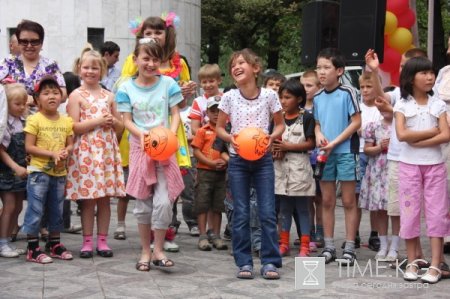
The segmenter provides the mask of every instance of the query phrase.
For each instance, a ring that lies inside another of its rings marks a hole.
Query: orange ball
[[[239,145],[238,153],[243,159],[252,161],[260,159],[266,152],[269,141],[269,137],[262,129],[258,128],[254,128],[250,127],[241,130],[235,138],[235,142]]]
[[[144,141],[144,151],[153,159],[159,161],[168,160],[178,149],[178,140],[176,135],[171,131],[167,128],[160,126],[154,128],[150,130],[149,134],[145,136]]]

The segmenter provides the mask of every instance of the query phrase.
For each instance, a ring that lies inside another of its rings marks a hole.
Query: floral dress
[[[95,129],[81,135],[77,135],[75,139],[74,148],[73,152],[68,161],[68,172],[66,190],[67,194],[66,197],[73,200],[84,199],[93,199],[105,197],[120,197],[125,196],[125,187],[118,142],[113,127],[96,127]],[[101,91],[101,98],[96,98],[87,91],[81,87],[76,90],[87,103],[80,106],[80,122],[99,117],[107,112],[111,113],[108,101],[108,93],[104,90]]]
[[[368,163],[365,175],[362,179],[360,195],[359,196],[359,203],[360,207],[371,211],[387,210],[388,189],[387,166],[387,152],[383,152],[375,156],[368,157]],[[382,119],[381,121],[368,123],[364,131],[362,132],[362,136],[365,140],[365,142],[370,142],[374,144],[379,144],[381,140],[389,138],[391,130],[391,125],[385,123]]]

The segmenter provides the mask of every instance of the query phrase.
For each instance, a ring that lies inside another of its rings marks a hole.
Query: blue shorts
[[[333,153],[329,155],[323,171],[322,181],[337,181],[335,180],[344,181],[356,181],[360,180],[359,159],[359,154],[347,153],[339,153],[337,154]]]
[[[366,154],[362,153],[360,153],[359,156],[360,175],[360,180],[358,181],[357,182],[355,190],[355,193],[359,194],[360,192],[361,184],[362,180],[365,175],[366,170],[368,162],[368,158]]]
[[[66,176],[51,176],[43,172],[33,172],[28,175],[27,186],[27,195],[28,205],[25,213],[24,222],[22,230],[25,233],[33,236],[37,236],[40,229],[42,217],[44,213],[45,208],[48,212],[48,229],[50,233],[55,232],[61,232],[63,229],[63,208],[66,180]]]

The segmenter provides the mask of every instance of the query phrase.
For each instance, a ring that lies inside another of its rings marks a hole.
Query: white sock
[[[390,247],[390,251],[398,251],[399,242],[400,240],[399,236],[397,236],[393,235],[392,238]]]
[[[388,247],[387,237],[386,235],[382,236],[380,234],[379,238],[380,242],[380,251],[383,250],[387,251]]]

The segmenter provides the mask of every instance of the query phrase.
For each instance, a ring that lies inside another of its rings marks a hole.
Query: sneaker
[[[199,230],[197,226],[193,226],[190,230],[190,234],[192,237],[196,237],[200,235],[200,234]]]
[[[380,249],[375,256],[375,260],[385,261],[386,260],[387,250],[388,249]]]
[[[179,246],[173,241],[171,241],[165,240],[163,247],[164,250],[168,252],[178,252],[179,250]]]
[[[81,232],[82,228],[82,226],[77,224],[73,224],[68,228],[63,230],[64,233],[67,233],[76,234],[80,232]]]
[[[204,251],[211,251],[212,248],[206,236],[203,236],[199,238],[198,247],[199,250]]]
[[[18,248],[14,245],[10,243],[9,244],[10,248],[14,250],[20,255],[24,255],[26,254],[26,250],[22,249],[23,248]]]
[[[386,256],[385,259],[385,261],[391,262],[395,262],[398,258],[398,251],[394,250],[389,250],[389,251]]]
[[[15,249],[11,248],[9,244],[7,243],[0,247],[0,255],[1,257],[10,258],[19,257],[19,254]]]
[[[228,249],[228,247],[223,240],[219,237],[215,237],[212,242],[214,248],[216,248],[218,250],[224,250]]]
[[[125,227],[123,226],[118,226],[115,231],[114,234],[114,239],[119,240],[126,240],[126,236]]]
[[[380,248],[380,241],[378,236],[371,236],[369,239],[368,244],[368,248],[374,251],[378,251]],[[357,248],[359,247],[354,246]]]

